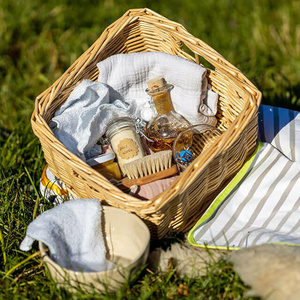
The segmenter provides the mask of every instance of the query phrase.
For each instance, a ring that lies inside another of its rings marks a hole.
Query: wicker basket
[[[171,232],[185,231],[191,228],[204,212],[216,196],[241,167],[246,159],[255,150],[257,137],[257,114],[262,95],[249,80],[238,70],[213,49],[199,39],[189,34],[183,26],[168,19],[148,9],[133,9],[128,11],[119,19],[107,28],[93,45],[78,58],[56,82],[36,98],[35,109],[31,119],[33,131],[40,140],[46,160],[52,172],[65,183],[69,191],[78,198],[98,198],[102,203],[121,208],[136,214],[145,221],[149,228],[153,238],[161,238]],[[48,125],[56,110],[62,105],[76,85],[85,78],[97,80],[98,74],[96,63],[112,55],[120,53],[142,52],[159,51],[168,53],[200,63],[202,58],[214,66],[214,70],[208,70],[208,78],[213,90],[219,94],[219,100],[217,117],[218,121],[218,127],[223,133],[220,138],[214,141],[175,181],[167,190],[150,200],[143,201],[122,192],[101,175],[72,153],[60,142],[55,137]],[[187,49],[194,57],[183,50]]]

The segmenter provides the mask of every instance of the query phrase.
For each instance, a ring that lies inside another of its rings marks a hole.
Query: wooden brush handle
[[[134,185],[143,185],[160,179],[169,177],[174,175],[177,174],[178,170],[176,165],[173,165],[172,167],[146,176],[135,179],[130,179],[127,177],[126,176],[123,180],[122,178],[122,184],[127,187],[130,187]]]

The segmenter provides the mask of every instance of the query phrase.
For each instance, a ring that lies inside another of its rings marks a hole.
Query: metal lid
[[[87,160],[86,163],[91,166],[95,166],[95,165],[109,161],[114,159],[115,157],[115,156],[114,152],[110,152],[108,153],[102,154],[100,155]]]
[[[106,137],[109,139],[112,134],[116,131],[126,127],[133,127],[135,131],[135,126],[134,122],[131,118],[127,117],[123,117],[121,118],[117,118],[112,121],[109,124],[108,122],[106,133]]]

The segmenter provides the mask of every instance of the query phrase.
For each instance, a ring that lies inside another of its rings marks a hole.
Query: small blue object
[[[184,162],[188,162],[192,160],[192,154],[191,152],[187,150],[182,150],[184,151],[181,151],[179,155],[181,160]]]

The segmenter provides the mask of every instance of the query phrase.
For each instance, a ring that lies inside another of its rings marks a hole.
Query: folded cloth
[[[170,84],[174,85],[174,89],[171,92],[172,100],[175,110],[186,118],[191,124],[206,123],[212,125],[216,125],[216,115],[218,95],[212,91],[208,94],[207,91],[207,71],[204,67],[186,59],[173,55],[161,52],[145,52],[143,53],[118,54],[110,57],[98,63],[99,74],[98,81],[106,84],[111,87],[111,93],[114,98],[125,100],[145,97],[145,91],[147,87],[146,82],[151,79],[160,76],[164,77]],[[198,110],[201,104],[202,109]]]
[[[300,194],[299,190],[300,178],[300,113],[290,110],[267,106],[261,106],[259,110],[259,138],[270,143],[260,143],[256,152],[246,163],[235,177],[212,203],[208,209],[189,233],[189,242],[196,246],[206,245],[217,248],[224,247],[236,248],[252,246],[267,243],[279,243],[300,244]]]
[[[217,112],[217,108],[218,94],[209,89],[207,91],[207,97],[204,99],[203,103],[201,103],[199,107],[199,111],[203,116],[204,121],[202,122],[204,123],[215,126],[216,124],[216,120],[214,116],[215,116]]]
[[[100,153],[99,145],[96,144],[106,131],[107,124],[114,119],[120,117],[141,117],[141,110],[150,107],[147,99],[134,99],[129,103],[111,97],[108,86],[102,83],[89,80],[83,80],[72,92],[65,103],[55,112],[55,116],[50,120],[49,125],[57,138],[73,153],[77,155],[85,161],[94,156],[95,152]]]
[[[21,250],[26,251],[30,250],[34,241],[37,240],[41,241],[48,246],[51,258],[62,267],[75,271],[83,271],[87,272],[102,271],[110,269],[114,267],[113,263],[106,260],[106,250],[103,238],[101,226],[101,218],[102,208],[98,199],[76,199],[64,203],[49,210],[40,215],[28,226],[25,237],[20,246]]]

